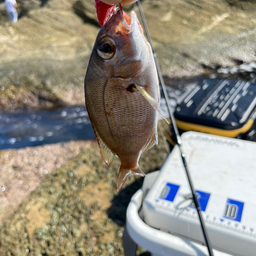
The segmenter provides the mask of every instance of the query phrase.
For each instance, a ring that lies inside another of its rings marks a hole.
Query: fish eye
[[[116,48],[115,44],[113,40],[109,38],[103,38],[99,43],[97,47],[97,52],[100,57],[105,60],[109,60],[110,59],[114,56],[116,49]]]

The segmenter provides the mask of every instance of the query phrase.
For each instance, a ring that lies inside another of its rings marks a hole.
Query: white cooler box
[[[194,132],[187,132],[182,135],[182,148],[185,153],[192,179],[196,190],[211,244],[214,249],[214,256],[234,255],[241,256],[256,256],[256,143]],[[152,256],[169,255],[177,256],[188,255],[208,255],[206,247],[202,246],[204,240],[197,213],[192,203],[190,190],[178,147],[176,146],[162,167],[159,173],[152,173],[146,177],[142,188],[133,197],[128,207],[126,228],[132,240],[152,253]]]

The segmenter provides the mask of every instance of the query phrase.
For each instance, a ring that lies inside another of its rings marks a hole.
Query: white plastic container
[[[151,256],[206,256],[208,255],[206,247],[198,243],[192,242],[187,239],[175,236],[167,232],[156,229],[151,227],[144,222],[143,221],[138,212],[141,206],[143,197],[143,193],[142,189],[138,190],[132,198],[127,210],[126,228],[130,237],[133,241],[135,243],[141,246],[151,252]],[[129,253],[129,248],[134,246],[133,244],[129,244],[125,241],[126,245],[124,249],[128,248],[127,251],[125,249],[125,255],[130,256],[135,256],[135,252],[134,254]],[[232,256],[230,255],[213,249],[214,256]]]
[[[195,188],[199,195],[199,200],[212,247],[216,249],[214,255],[256,256],[256,143],[193,132],[187,132],[182,135],[182,146],[184,151]],[[142,190],[138,191],[132,199],[127,211],[127,229],[130,236],[136,243],[144,247],[155,256],[166,255],[207,255],[207,249],[203,246],[204,240],[196,211],[191,204],[190,191],[181,160],[179,151],[176,146],[163,166],[149,190],[144,200]],[[144,222],[137,213],[143,203],[141,212]]]

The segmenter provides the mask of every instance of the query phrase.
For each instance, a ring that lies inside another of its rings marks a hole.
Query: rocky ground
[[[13,214],[17,207],[22,201],[28,195],[39,186],[40,182],[47,174],[60,167],[65,163],[79,154],[83,149],[90,147],[94,142],[74,141],[72,142],[55,144],[53,145],[46,145],[38,147],[34,147],[17,150],[4,150],[0,151],[1,180],[0,187],[0,223],[3,223],[12,214]]]
[[[97,33],[99,29],[96,19],[93,0],[52,0],[48,1],[30,0],[20,0],[19,9],[20,19],[16,24],[10,25],[7,18],[4,3],[0,3],[0,92],[0,108],[10,109],[17,107],[56,107],[68,104],[83,104],[83,81],[90,53]],[[170,77],[195,76],[204,72],[211,72],[223,66],[234,66],[238,63],[255,61],[256,17],[255,19],[256,1],[223,0],[209,1],[204,0],[196,1],[171,0],[155,1],[149,1],[143,0],[143,7],[144,13],[152,36],[153,44],[159,60],[162,72]]]
[[[132,194],[141,186],[142,180],[130,179],[128,184],[119,194],[115,194],[115,183],[118,161],[116,160],[111,168],[107,170],[99,155],[99,151],[95,142],[80,142],[82,141],[24,149],[0,151],[0,255],[42,255],[46,256],[65,255],[123,255],[121,240],[122,232],[125,221],[125,211]],[[68,105],[84,104],[83,81],[92,47],[99,28],[96,19],[93,0],[18,0],[19,21],[15,24],[9,24],[3,0],[0,4],[0,109],[11,111],[16,108],[56,108]],[[175,80],[215,72],[224,67],[232,67],[242,63],[255,61],[256,21],[255,15],[256,5],[255,0],[218,0],[214,1],[200,0],[195,1],[171,0],[143,0],[142,4],[159,62],[167,83],[175,86]],[[140,163],[143,170],[149,172],[161,166],[168,152],[167,144],[160,135],[160,144],[143,156]]]
[[[64,153],[74,154],[78,152],[67,152],[71,149],[66,145],[37,147],[37,148],[22,150],[18,153],[19,157],[23,156],[26,160],[17,160],[18,156],[10,157],[14,152],[10,150],[2,153],[2,157],[9,160],[12,164],[6,163],[7,169],[12,170],[6,178],[10,182],[10,187],[16,183],[16,194],[8,188],[8,182],[3,195],[8,201],[24,199],[13,215],[13,205],[2,204],[8,211],[8,215],[0,207],[0,216],[5,222],[0,228],[0,255],[41,255],[48,256],[65,255],[69,256],[86,255],[123,255],[122,242],[122,236],[125,223],[126,209],[131,197],[142,185],[142,179],[130,178],[119,194],[115,192],[117,170],[120,164],[116,157],[111,168],[107,168],[101,158],[96,142],[79,143],[80,154],[60,167],[52,170],[63,162]],[[140,161],[140,166],[145,173],[159,169],[163,163],[169,151],[169,147],[163,136],[163,130],[167,126],[161,122],[159,133],[159,145],[144,154]],[[54,156],[46,152],[51,148],[55,152]],[[33,185],[37,187],[28,197],[28,190],[34,189]],[[40,167],[47,168],[47,176],[43,169],[40,173]],[[13,196],[18,198],[10,198],[8,189]],[[38,161],[36,165],[33,161]]]

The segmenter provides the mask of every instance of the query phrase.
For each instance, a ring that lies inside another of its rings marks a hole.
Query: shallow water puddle
[[[17,110],[13,113],[4,112],[0,112],[0,149],[16,148],[20,148],[32,146],[36,146],[53,143],[64,142],[74,140],[90,140],[95,139],[93,131],[88,116],[87,112],[84,106],[73,106],[51,111],[47,110],[37,110],[33,111],[25,110]]]

